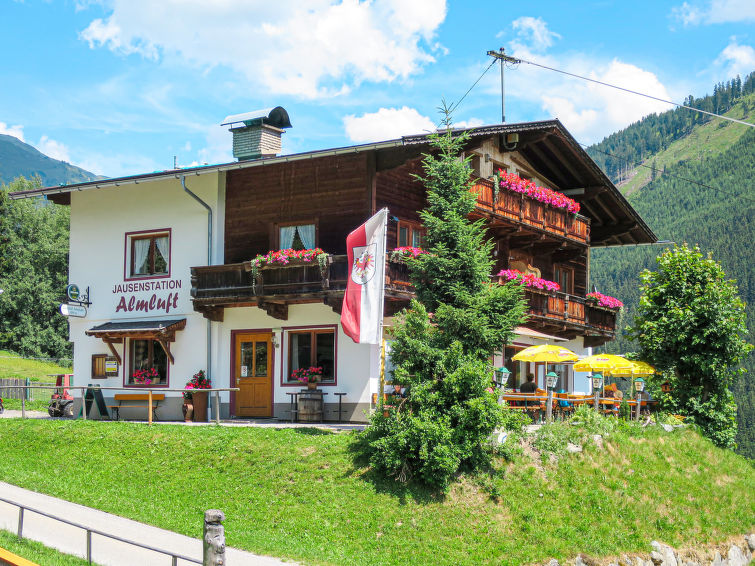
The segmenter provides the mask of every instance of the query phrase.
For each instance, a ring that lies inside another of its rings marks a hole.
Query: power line
[[[730,121],[755,128],[755,124],[699,109],[682,104],[673,101],[667,100],[643,93],[622,87],[594,79],[565,71],[535,62],[522,59],[518,59],[518,61],[573,77],[626,92],[658,101],[668,104],[687,109],[710,116]]]
[[[695,180],[671,173],[665,172],[652,166],[647,165],[642,162],[634,162],[628,158],[622,157],[596,148],[583,143],[579,142],[585,149],[590,148],[595,151],[603,154],[623,161],[630,164],[635,167],[638,166],[644,167],[665,176],[672,177],[698,186],[716,191],[721,193],[733,195],[745,200],[755,203],[755,199],[750,198],[744,195],[737,195],[731,191],[726,190],[699,182]]]
[[[453,104],[449,110],[449,114],[456,110],[461,103],[471,91],[479,82],[494,64],[495,64],[496,60],[494,59],[472,85],[465,93],[457,102]]]

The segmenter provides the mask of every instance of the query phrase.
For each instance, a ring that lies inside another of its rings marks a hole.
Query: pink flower
[[[523,194],[529,197],[549,205],[555,208],[566,208],[568,212],[576,214],[580,211],[580,205],[572,199],[560,193],[547,188],[538,186],[532,181],[525,180],[514,174],[499,169],[497,175],[500,188]]]
[[[591,301],[602,307],[614,309],[619,309],[624,306],[622,302],[615,298],[610,296],[604,295],[598,292],[594,292],[586,295],[586,298]]]
[[[515,281],[522,285],[529,287],[534,287],[543,290],[554,291],[558,291],[561,289],[559,284],[555,282],[539,278],[530,273],[525,274],[515,269],[501,270],[497,275],[497,276],[508,281]]]

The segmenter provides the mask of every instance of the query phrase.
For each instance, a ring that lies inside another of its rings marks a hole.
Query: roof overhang
[[[155,340],[161,344],[172,364],[176,361],[170,351],[170,343],[175,341],[175,333],[186,328],[186,318],[180,319],[151,319],[124,321],[111,321],[93,327],[85,331],[86,335],[102,339],[109,347],[114,356],[122,363],[120,354],[114,349],[113,344],[122,342],[125,338]]]
[[[581,213],[591,220],[591,246],[647,244],[657,242],[657,237],[612,182],[559,121],[555,120],[492,125],[469,129],[452,130],[453,135],[470,134],[469,149],[474,148],[481,138],[496,137],[502,151],[517,152],[535,169],[555,184],[555,188],[580,203]],[[416,157],[425,151],[431,140],[431,134],[421,134],[387,141],[312,152],[256,159],[217,165],[172,170],[140,175],[9,193],[11,199],[45,196],[50,200],[59,204],[69,204],[72,192],[120,186],[173,178],[178,180],[185,176],[235,171],[254,167],[269,167],[302,160],[374,151],[379,155],[399,154],[404,158]],[[518,143],[509,143],[508,134],[518,134]]]

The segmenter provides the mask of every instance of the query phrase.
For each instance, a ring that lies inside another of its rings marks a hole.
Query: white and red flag
[[[349,275],[342,305],[341,324],[344,331],[356,343],[379,344],[382,338],[382,329],[384,294],[386,250],[386,229],[388,209],[384,208],[348,235],[346,242],[349,268]]]

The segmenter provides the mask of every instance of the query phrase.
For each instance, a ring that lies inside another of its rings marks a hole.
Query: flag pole
[[[378,325],[378,334],[381,354],[380,359],[378,401],[377,406],[382,410],[383,401],[383,397],[385,386],[385,341],[383,336],[384,322],[385,286],[385,272],[387,260],[387,238],[388,208],[384,206],[383,245],[383,279],[381,285],[380,301]]]

